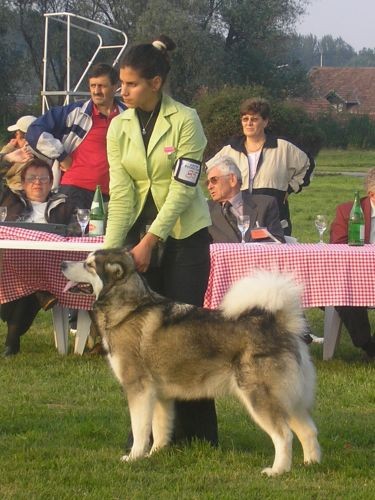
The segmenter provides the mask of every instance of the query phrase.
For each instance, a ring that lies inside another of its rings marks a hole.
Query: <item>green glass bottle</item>
[[[364,236],[365,230],[364,215],[361,207],[359,194],[356,190],[354,202],[350,213],[348,225],[348,244],[350,245],[359,246],[364,245]]]
[[[91,206],[90,210],[89,231],[89,236],[99,236],[104,235],[105,212],[103,199],[100,186],[97,185]]]

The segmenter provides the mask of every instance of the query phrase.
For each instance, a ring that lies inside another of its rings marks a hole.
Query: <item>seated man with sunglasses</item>
[[[21,173],[22,191],[13,191],[6,187],[0,200],[0,206],[7,206],[7,221],[15,221],[19,220],[31,222],[68,224],[73,222],[75,209],[69,202],[65,194],[51,193],[53,181],[53,175],[51,167],[46,163],[38,159],[32,159],[27,162]],[[7,322],[7,333],[4,356],[10,356],[18,353],[20,349],[20,338],[30,327],[40,308],[46,310],[56,304],[57,299],[47,291],[42,290],[32,294],[1,305],[0,314],[1,319]]]
[[[240,170],[233,159],[227,155],[218,158],[207,167],[207,187],[212,199],[208,202],[212,223],[208,229],[213,243],[234,243],[241,242],[242,236],[237,224],[237,217],[241,215],[248,215],[250,219],[250,226],[245,235],[245,242],[252,242],[251,230],[255,228],[266,228],[272,236],[281,242],[285,242],[283,231],[280,223],[278,206],[275,198],[265,195],[251,194],[248,190],[241,191],[242,178]],[[273,241],[269,239],[259,241]]]

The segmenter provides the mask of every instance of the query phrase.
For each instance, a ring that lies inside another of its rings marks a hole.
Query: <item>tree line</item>
[[[324,65],[346,66],[351,65],[372,65],[375,61],[375,50],[364,49],[358,53],[340,38],[336,39],[328,35],[319,40],[314,35],[302,36],[295,33],[296,22],[306,9],[307,0],[186,0],[0,0],[0,33],[2,40],[0,47],[0,59],[3,91],[0,97],[1,120],[0,131],[20,114],[40,114],[40,94],[42,75],[45,13],[70,12],[105,24],[124,31],[132,44],[151,40],[162,33],[169,34],[176,43],[169,85],[171,94],[183,102],[195,105],[209,95],[230,95],[231,104],[237,88],[250,89],[257,85],[272,100],[309,95],[311,91],[307,75],[309,67],[320,65],[322,56]],[[64,43],[67,29],[63,24],[50,24],[49,44],[52,56],[47,69],[51,88],[58,90],[65,89],[66,71],[66,57]],[[84,33],[72,34],[72,73],[78,75],[92,55],[93,43]],[[312,139],[314,151],[318,142],[316,137]],[[206,125],[214,132],[208,119]],[[204,102],[199,108],[205,109]]]

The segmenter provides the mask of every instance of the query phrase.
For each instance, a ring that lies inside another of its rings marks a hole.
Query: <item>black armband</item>
[[[173,176],[175,180],[189,186],[195,187],[197,184],[200,176],[201,170],[202,162],[195,160],[187,158],[179,158],[175,163]]]

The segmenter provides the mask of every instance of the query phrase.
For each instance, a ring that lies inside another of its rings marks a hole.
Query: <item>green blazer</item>
[[[149,231],[164,240],[169,236],[178,239],[182,239],[211,224],[207,203],[199,185],[192,187],[173,179],[173,168],[176,160],[183,157],[201,161],[206,144],[206,140],[200,120],[195,110],[177,102],[167,95],[163,95],[160,111],[146,153],[138,119],[134,109],[128,109],[112,120],[107,135],[107,151],[110,168],[110,197],[107,226],[104,247],[109,248],[121,247],[129,230],[140,214],[146,201],[147,194],[150,189],[158,211],[158,215],[150,227]]]

